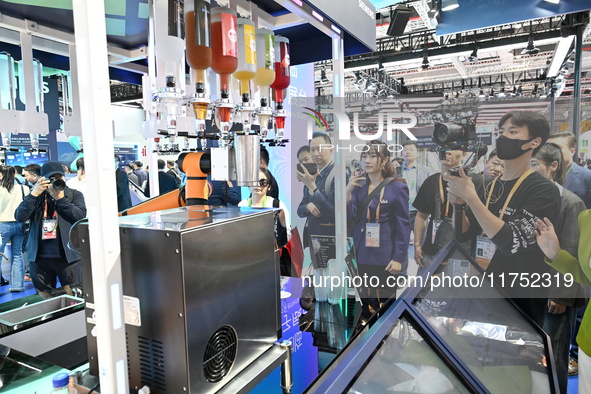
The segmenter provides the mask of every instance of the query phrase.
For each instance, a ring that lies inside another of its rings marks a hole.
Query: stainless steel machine
[[[152,393],[206,393],[218,391],[243,369],[272,347],[281,335],[279,309],[279,275],[274,248],[274,210],[241,210],[237,208],[215,208],[207,206],[190,206],[181,208],[135,215],[120,218],[121,258],[130,388],[133,393],[147,384]],[[88,225],[83,223],[78,228],[84,266],[84,287],[91,374],[98,376],[97,344],[93,330],[96,318],[93,301]]]

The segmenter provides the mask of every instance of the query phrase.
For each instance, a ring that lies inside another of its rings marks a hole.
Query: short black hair
[[[511,111],[503,116],[498,124],[499,129],[506,121],[510,120],[516,126],[520,127],[527,126],[530,138],[535,138],[540,137],[542,140],[539,146],[533,150],[532,155],[535,155],[546,142],[548,139],[550,132],[550,127],[547,119],[540,113],[532,111]]]
[[[408,140],[406,141],[402,144],[403,148],[404,146],[413,145],[418,149],[419,148],[417,143],[415,142],[417,141],[412,140]]]
[[[495,149],[493,149],[488,156],[488,160],[490,161],[494,156],[498,157],[497,150]]]
[[[132,170],[134,170],[133,164],[131,163],[127,163],[126,166],[127,167],[131,169]]]
[[[23,167],[19,165],[16,165],[12,167],[15,169],[16,174],[21,175],[22,175]]]
[[[309,145],[305,145],[301,147],[297,150],[296,158],[299,158],[299,155],[303,152],[305,152],[310,153],[310,149]]]
[[[82,170],[85,171],[84,158],[82,157],[76,160],[76,166],[78,170]]]
[[[267,166],[269,165],[270,159],[268,150],[263,146],[261,146],[260,149],[260,159],[264,161]]]
[[[166,164],[165,165],[165,161],[162,159],[158,159],[157,166],[159,170],[164,169]]]
[[[35,163],[31,163],[31,164],[26,165],[23,170],[35,175],[40,176],[41,176],[41,165]]]
[[[173,160],[167,160],[166,164],[174,167],[175,165],[175,161]]]
[[[315,132],[314,132],[312,136],[312,140],[316,138],[323,138],[326,143],[331,144],[333,144],[329,135],[323,132],[317,132],[319,131]]]
[[[134,162],[134,166],[135,164],[138,168],[142,168],[143,167],[143,163],[140,161],[138,160]]]

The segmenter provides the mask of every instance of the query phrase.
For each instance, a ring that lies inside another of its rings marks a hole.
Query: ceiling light
[[[561,1],[559,0],[543,0],[549,3],[556,4],[557,4]]]
[[[441,10],[445,12],[445,11],[449,11],[455,9],[459,7],[458,0],[442,0],[441,6]]]
[[[429,61],[427,53],[425,53],[423,57],[422,66],[421,66],[423,70],[425,70],[429,68]]]

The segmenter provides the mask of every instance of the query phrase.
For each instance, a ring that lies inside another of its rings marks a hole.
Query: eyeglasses
[[[264,188],[265,186],[266,188],[269,184],[269,181],[266,179],[260,179],[258,182],[259,185]]]

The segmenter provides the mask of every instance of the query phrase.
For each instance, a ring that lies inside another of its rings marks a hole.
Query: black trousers
[[[61,286],[77,284],[82,282],[81,267],[78,261],[71,263],[64,259],[60,258],[37,258],[36,262],[30,262],[30,274],[35,288],[40,292],[49,292],[56,289],[58,277]]]

